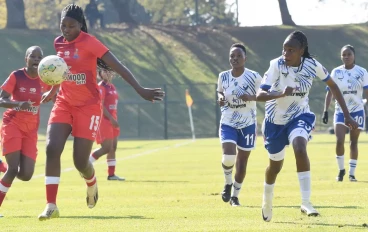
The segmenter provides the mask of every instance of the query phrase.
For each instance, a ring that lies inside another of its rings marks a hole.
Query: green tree
[[[151,14],[151,22],[154,23],[173,24],[192,25],[196,25],[197,23],[203,25],[211,25],[218,24],[235,25],[234,13],[229,11],[227,8],[226,0],[198,0],[198,19],[196,16],[196,0],[138,0],[141,5]]]

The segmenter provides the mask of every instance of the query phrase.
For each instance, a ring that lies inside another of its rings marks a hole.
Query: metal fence
[[[185,90],[188,89],[194,102],[192,109],[193,119],[196,137],[218,137],[218,126],[221,114],[219,107],[216,103],[217,94],[216,93],[216,84],[168,84],[160,86],[166,93],[164,101],[152,103],[142,100],[130,86],[117,86],[120,97],[118,108],[119,122],[121,129],[120,139],[165,139],[188,138],[192,137],[188,111],[185,100]],[[46,134],[47,123],[52,107],[52,103],[48,103],[41,106],[40,128],[39,133]],[[332,125],[332,117],[328,126],[321,123],[321,115],[316,113],[317,118],[315,132],[326,132],[328,127]],[[258,133],[260,131],[264,109],[264,103],[257,103],[258,107]],[[1,108],[1,113],[5,110]]]

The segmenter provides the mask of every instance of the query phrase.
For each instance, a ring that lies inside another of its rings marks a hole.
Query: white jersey
[[[317,77],[326,82],[330,77],[328,71],[316,60],[312,58],[305,58],[299,67],[292,67],[286,66],[282,56],[271,61],[269,68],[265,74],[261,85],[261,89],[272,92],[278,92],[282,93],[287,86],[292,87],[295,89],[291,96],[287,96],[265,102],[265,117],[269,122],[280,125],[284,125],[300,115],[304,113],[311,113],[309,105],[309,100],[308,96],[313,83],[313,79]]]
[[[343,65],[332,70],[331,75],[334,81],[338,86],[343,96],[349,111],[351,113],[359,111],[364,110],[364,105],[362,95],[363,97],[363,89],[368,88],[368,75],[367,70],[357,65],[356,65],[350,70],[345,69]],[[341,107],[335,99],[335,113],[342,113]]]
[[[239,129],[249,126],[256,123],[256,101],[252,101],[246,102],[239,98],[240,96],[245,94],[252,95],[256,95],[256,93],[259,88],[262,78],[257,72],[250,70],[245,68],[244,72],[241,76],[237,77],[232,76],[231,70],[225,71],[219,74],[217,91],[224,93],[226,102],[225,106],[221,107],[221,111],[222,113],[220,123],[230,126],[234,128]]]

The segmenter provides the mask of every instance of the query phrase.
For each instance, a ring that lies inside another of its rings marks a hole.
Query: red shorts
[[[103,118],[101,124],[101,125],[97,134],[96,140],[97,144],[101,144],[104,141],[108,139],[113,139],[119,136],[120,132],[120,128],[116,128],[112,126],[111,122],[107,119]]]
[[[51,112],[48,124],[57,123],[63,123],[68,124],[72,126],[72,134],[74,137],[83,138],[94,141],[96,137],[100,124],[102,111],[101,108],[101,104],[97,104],[82,106],[72,106],[66,102],[62,100],[57,99],[55,103]]]
[[[11,153],[16,151],[20,151],[24,155],[36,161],[38,150],[37,151],[38,130],[33,130],[30,132],[25,132],[19,129],[15,124],[10,123],[8,124],[3,124],[1,127],[1,138],[2,152],[4,156]]]

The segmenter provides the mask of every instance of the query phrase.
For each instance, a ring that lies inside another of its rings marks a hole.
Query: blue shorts
[[[219,132],[220,138],[221,143],[226,143],[228,142],[233,143],[237,145],[238,149],[242,150],[247,151],[253,150],[255,148],[256,140],[256,124],[253,124],[244,128],[240,129],[236,129],[230,126],[221,123]]]
[[[360,110],[362,111],[358,111],[350,113],[350,115],[358,124],[358,129],[364,130],[365,128],[365,114],[364,110]],[[343,113],[335,113],[334,118],[334,124],[341,124],[345,126],[346,126],[344,122],[344,117]]]
[[[299,137],[304,137],[308,142],[311,138],[311,133],[314,128],[315,124],[315,120],[316,118],[314,114],[310,113],[305,113],[295,118],[291,121],[284,125],[273,124],[265,119],[263,123],[262,129],[264,137],[265,143],[265,148],[268,150],[269,154],[276,154],[280,152],[293,141],[294,138]]]

